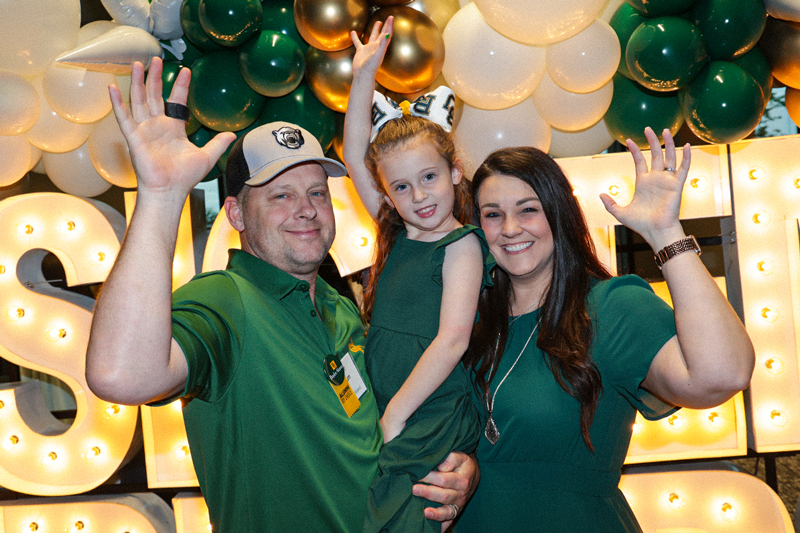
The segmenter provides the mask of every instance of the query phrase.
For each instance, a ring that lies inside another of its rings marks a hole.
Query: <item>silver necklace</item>
[[[492,415],[496,395],[503,383],[513,370],[521,357],[539,326],[542,317],[540,317],[514,362],[502,379],[495,390],[490,400],[487,393],[485,401],[488,413],[488,417],[484,432],[487,439],[494,446],[499,439],[500,434]],[[495,350],[495,357],[499,348],[500,337],[498,334]],[[523,315],[520,315],[512,321],[510,324]],[[494,361],[489,373],[493,370]]]

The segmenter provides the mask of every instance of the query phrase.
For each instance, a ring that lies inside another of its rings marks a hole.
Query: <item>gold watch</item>
[[[677,241],[666,246],[655,254],[654,258],[657,266],[661,269],[664,263],[671,258],[686,251],[695,251],[699,257],[702,253],[701,248],[693,235],[690,235],[685,238]]]

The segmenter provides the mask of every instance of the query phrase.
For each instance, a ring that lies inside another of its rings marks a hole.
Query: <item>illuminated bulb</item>
[[[573,195],[576,199],[580,201],[582,198],[583,190],[579,187],[574,187],[573,190]]]
[[[760,314],[765,320],[769,322],[774,322],[778,319],[779,315],[777,309],[771,306],[762,308]]]
[[[674,510],[678,510],[684,507],[684,502],[678,494],[674,492],[669,494],[668,499],[670,508]]]
[[[690,187],[699,192],[705,192],[708,188],[708,181],[705,177],[699,176],[701,177],[696,177],[689,180]]]
[[[71,533],[84,530],[85,526],[84,522],[79,520],[75,522],[75,523],[70,530]]]
[[[29,235],[33,233],[34,229],[32,225],[28,224],[24,224],[19,226],[18,231],[20,234],[25,235]]]
[[[107,404],[106,408],[105,408],[107,416],[107,417],[111,418],[114,417],[119,413],[121,409],[119,405],[115,404]]]
[[[1,400],[0,401],[0,409],[4,408],[5,407],[5,403]]]
[[[106,256],[104,252],[98,252],[96,256],[96,257],[99,262],[103,262],[105,260]]]
[[[20,440],[18,436],[16,435],[11,435],[9,438],[4,440],[2,444],[2,447],[7,450],[11,450],[14,446],[18,444]]]
[[[15,321],[25,316],[25,311],[23,308],[13,307],[8,309],[8,320]]]
[[[47,457],[51,462],[55,462],[58,458],[57,453],[53,451],[52,451],[48,453]]]
[[[75,230],[76,226],[75,222],[71,221],[65,221],[61,223],[60,223],[58,227],[59,231],[62,233],[67,233]]]
[[[673,414],[668,417],[667,422],[672,426],[677,429],[681,428],[683,427],[685,423],[684,419],[680,418],[677,414]]]
[[[644,429],[644,425],[637,420],[639,419],[635,420],[633,424],[632,429],[633,434],[639,434]]]
[[[724,421],[722,417],[716,412],[711,412],[708,416],[709,425],[714,428],[719,428],[723,426]]]
[[[796,188],[800,189],[800,177],[799,177],[794,180],[794,184],[795,188]]]
[[[752,167],[748,173],[749,179],[753,181],[757,181],[765,176],[765,171],[760,167]]]
[[[727,521],[731,522],[735,521],[738,517],[738,511],[731,503],[726,502],[722,504],[721,509],[722,517]]]
[[[353,237],[351,241],[352,246],[357,249],[361,248],[365,248],[368,246],[370,241],[368,237],[362,234],[358,234]]]
[[[52,342],[58,341],[67,337],[67,333],[66,329],[62,328],[51,328],[47,330],[47,335],[48,339]]]
[[[176,448],[174,452],[175,458],[180,461],[187,459],[190,455],[190,450],[187,445],[183,445]]]
[[[775,266],[774,262],[769,259],[764,259],[757,262],[757,268],[760,273],[766,276],[770,275],[774,272]]]
[[[6,271],[6,267],[4,265],[0,265],[0,275],[4,274]]]
[[[94,446],[85,453],[83,457],[87,462],[91,462],[101,454],[101,450],[98,446]]]
[[[28,527],[27,530],[33,532],[38,531],[39,527],[38,523],[34,522],[31,522]]]
[[[771,217],[769,213],[765,211],[759,211],[753,215],[752,219],[755,224],[766,225],[770,223]]]
[[[779,410],[771,410],[770,417],[771,421],[775,426],[780,427],[784,426],[788,420],[787,415],[783,411]]]
[[[182,404],[180,400],[175,400],[171,405],[173,409],[174,410],[178,412],[182,412]]]
[[[613,197],[614,197],[620,194],[621,190],[620,186],[615,184],[612,184],[608,189],[608,194]]]
[[[783,370],[783,363],[781,359],[777,358],[770,358],[765,361],[765,366],[768,371],[773,374],[780,374]]]

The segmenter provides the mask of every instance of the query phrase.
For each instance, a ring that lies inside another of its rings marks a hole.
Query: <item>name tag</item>
[[[353,360],[352,356],[348,352],[341,360],[343,366],[345,370],[345,374],[354,392],[360,399],[367,390],[366,385],[356,365]]]

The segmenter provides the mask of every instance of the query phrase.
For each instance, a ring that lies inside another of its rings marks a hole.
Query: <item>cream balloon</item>
[[[75,150],[60,154],[44,153],[42,157],[46,173],[55,186],[65,193],[80,197],[94,197],[108,190],[112,185],[101,177],[93,167],[89,154],[88,141]]]
[[[800,1],[796,0],[764,0],[765,7],[769,15],[778,19],[796,22],[800,22]]]
[[[28,77],[35,76],[42,73],[58,54],[76,45],[80,23],[80,0],[29,0],[21,1],[7,0],[0,3],[0,60],[0,70],[10,71]]]
[[[615,32],[608,23],[598,20],[580,33],[564,41],[547,47],[546,52],[546,62],[548,74],[561,88],[574,93],[587,93],[597,90],[610,80],[618,67],[621,55],[620,42]]]
[[[168,40],[178,39],[184,34],[180,22],[180,11],[183,0],[152,0],[150,7],[150,17],[152,24],[152,33],[157,39]]]
[[[615,139],[610,135],[604,121],[600,120],[598,123],[586,129],[575,132],[566,132],[553,128],[549,153],[553,157],[577,157],[594,155],[602,152],[612,145]]]
[[[94,72],[81,68],[66,66],[54,62],[46,70],[42,80],[44,93],[48,103],[59,115],[71,121],[84,124],[96,122],[111,112],[111,102],[108,92],[108,86],[117,83],[114,74],[99,72]]]
[[[613,83],[609,81],[597,90],[589,93],[581,94],[566,91],[555,83],[550,76],[546,75],[532,97],[537,109],[545,121],[553,127],[566,131],[578,131],[589,127],[601,119],[605,114],[611,103],[613,95]]]
[[[22,76],[10,72],[0,71],[0,135],[12,136],[28,131],[36,122],[40,109],[39,99],[35,89],[31,83]]]
[[[443,32],[446,54],[442,72],[450,87],[465,103],[477,108],[492,110],[505,109],[518,104],[531,95],[544,74],[546,66],[544,48],[529,46],[511,41],[498,33],[485,23],[474,4],[469,4],[453,16]]]
[[[146,31],[132,26],[118,26],[58,56],[55,61],[99,72],[104,72],[117,74],[130,73],[132,65],[136,61],[140,62],[148,69],[152,57],[163,57],[164,51],[159,40]]]
[[[79,31],[77,45],[81,45],[94,39],[120,26],[119,24],[113,21],[103,20],[97,20],[89,23],[81,27]]]
[[[3,163],[0,166],[0,187],[10,186],[20,180],[29,171],[32,157],[31,147],[24,135],[17,135],[13,136],[0,136],[0,159]]]
[[[118,24],[136,27],[149,31],[150,27],[150,17],[149,19],[150,5],[148,0],[100,0],[107,11]]]
[[[624,0],[609,0],[604,10],[597,19],[608,23],[611,19],[615,13],[618,8],[626,1]]]
[[[41,159],[43,154],[42,150],[34,146],[28,142],[31,152],[31,156],[29,166],[29,171],[33,170],[37,168],[41,162]]]
[[[443,31],[450,19],[459,11],[461,7],[458,0],[415,0],[406,5],[429,16],[438,27]]]
[[[595,21],[606,5],[607,0],[561,0],[557,2],[546,0],[475,0],[474,3],[487,24],[508,38],[525,44],[542,46],[559,42],[579,33]]]
[[[88,140],[89,156],[96,171],[108,182],[121,188],[135,188],[137,184],[136,176],[132,164],[128,145],[113,114],[109,114],[95,126]]]
[[[531,99],[527,99],[518,105],[502,110],[483,110],[465,104],[458,126],[454,130],[456,145],[467,176],[471,177],[488,154],[497,149],[514,146],[534,146],[546,152],[550,144],[551,128],[540,115]]]
[[[39,117],[33,127],[24,134],[30,143],[38,148],[47,152],[62,153],[76,149],[87,140],[94,125],[76,123],[63,118],[50,107],[44,96],[42,86],[42,77],[36,77],[31,80],[39,98],[40,106]]]

